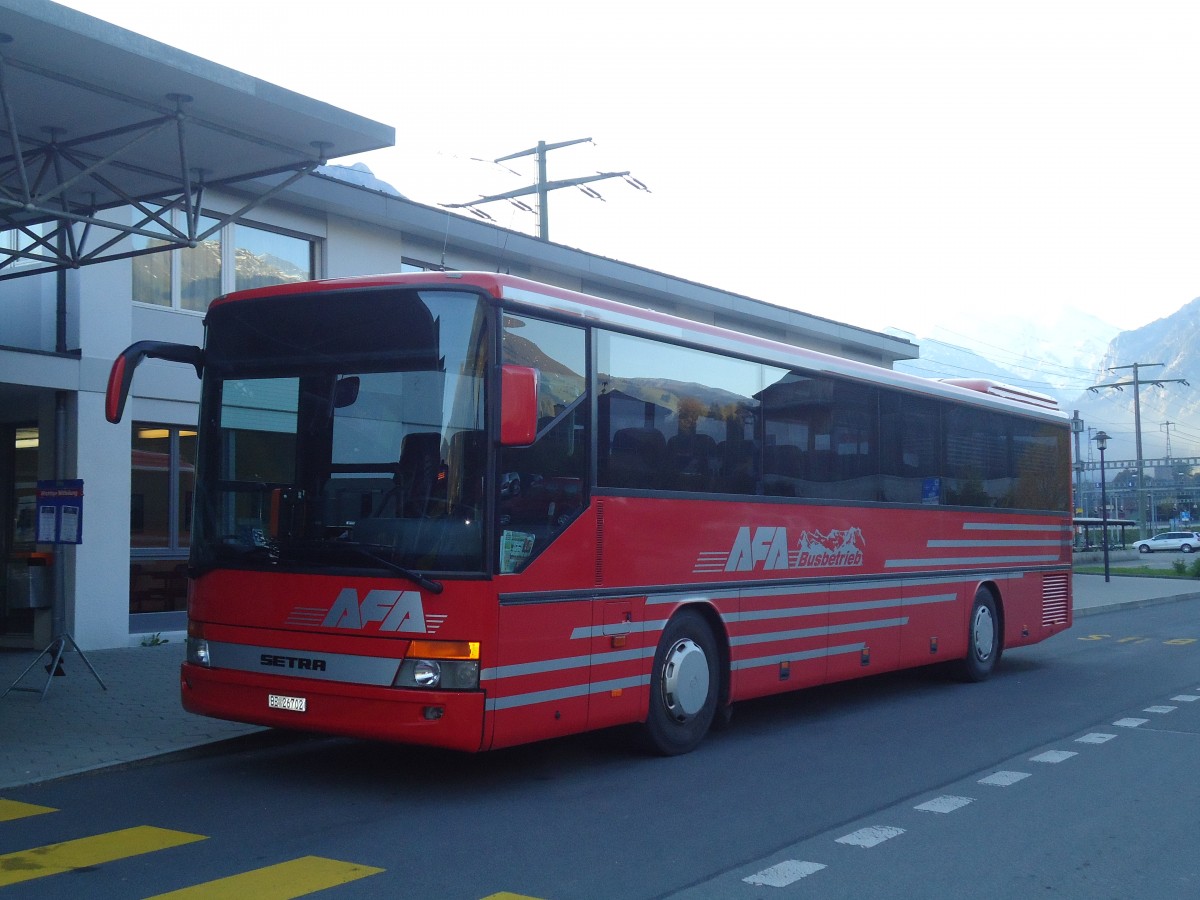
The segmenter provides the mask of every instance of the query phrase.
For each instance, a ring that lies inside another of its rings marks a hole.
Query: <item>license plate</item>
[[[302,697],[294,697],[270,694],[268,697],[268,708],[277,709],[299,712],[306,712],[306,698]]]

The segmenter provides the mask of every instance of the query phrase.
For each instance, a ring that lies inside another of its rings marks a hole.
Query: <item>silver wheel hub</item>
[[[981,661],[987,661],[992,655],[995,639],[995,622],[988,607],[982,605],[977,608],[974,617],[972,631],[975,655]]]
[[[665,657],[661,684],[664,703],[670,715],[678,722],[684,722],[696,715],[703,707],[709,695],[710,679],[707,659],[702,648],[693,641],[685,638],[678,641],[671,647]]]

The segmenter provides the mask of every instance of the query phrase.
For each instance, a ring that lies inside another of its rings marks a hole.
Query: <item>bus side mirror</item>
[[[531,367],[506,364],[502,366],[501,385],[501,416],[500,443],[504,446],[529,446],[536,439],[537,423],[538,369]]]
[[[135,370],[142,360],[148,357],[190,364],[195,368],[198,378],[203,372],[203,351],[199,347],[174,343],[151,341],[140,341],[131,345],[118,356],[111,368],[106,391],[106,417],[109,422],[115,424],[121,420]]]

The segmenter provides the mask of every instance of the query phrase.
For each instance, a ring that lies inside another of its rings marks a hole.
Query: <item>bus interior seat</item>
[[[647,427],[620,428],[613,436],[609,456],[609,474],[611,484],[619,487],[649,488],[659,486],[666,453],[666,441],[664,435],[656,429]]]
[[[441,468],[440,458],[441,435],[437,432],[412,432],[403,437],[392,488],[384,495],[375,513],[376,518],[386,515],[390,504],[396,505],[392,515],[399,517],[424,515],[429,500],[433,496],[437,478]]]

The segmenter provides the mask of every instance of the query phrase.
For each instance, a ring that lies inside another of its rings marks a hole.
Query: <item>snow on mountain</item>
[[[1134,395],[1130,365],[1139,363],[1141,423],[1144,460],[1166,457],[1166,436],[1172,436],[1172,457],[1200,456],[1200,392],[1173,380],[1191,380],[1200,390],[1200,297],[1170,316],[1126,333],[1086,312],[1067,308],[1040,320],[1003,314],[982,315],[947,326],[933,327],[928,335],[915,338],[922,354],[918,360],[897,362],[895,369],[927,377],[983,377],[1053,395],[1066,413],[1078,410],[1086,425],[1085,440],[1101,429],[1112,438],[1105,456],[1112,461],[1136,458]],[[1123,383],[1123,389],[1105,388],[1092,392],[1089,386]],[[1084,458],[1096,458],[1094,448],[1086,444]],[[1161,387],[1151,384],[1156,379],[1164,380]]]

